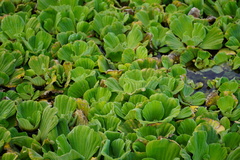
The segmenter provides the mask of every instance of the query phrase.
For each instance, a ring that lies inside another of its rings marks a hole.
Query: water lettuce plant
[[[239,22],[240,4],[237,0],[222,0],[120,0],[60,0],[56,1],[50,0],[1,0],[0,5],[0,159],[7,160],[17,159],[82,160],[104,159],[109,160],[178,160],[182,159],[191,160],[240,160],[240,48]]]

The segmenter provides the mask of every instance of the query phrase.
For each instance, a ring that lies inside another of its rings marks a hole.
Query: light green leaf
[[[90,103],[103,101],[107,101],[105,102],[109,101],[110,98],[112,94],[111,93],[108,88],[105,88],[100,87],[96,88],[93,88],[88,90],[84,93],[83,98],[87,100]]]
[[[237,50],[240,46],[240,43],[236,37],[232,36],[231,36],[227,42],[226,41],[225,46],[233,50]]]
[[[15,60],[13,55],[9,53],[0,53],[0,71],[6,73],[7,75],[11,75],[14,72],[15,68],[15,64],[16,60]]]
[[[183,43],[181,42],[179,38],[178,38],[170,31],[169,30],[166,34],[166,44],[173,50],[180,50],[185,48]]]
[[[180,39],[184,39],[183,38],[184,33],[186,35],[191,36],[192,30],[193,30],[193,26],[192,24],[193,18],[184,14],[180,15],[182,16],[177,17],[173,20],[172,20],[170,24],[170,28],[174,34],[178,36]]]
[[[240,66],[240,57],[238,56],[236,56],[233,61],[233,70],[235,70],[239,68]]]
[[[109,78],[105,81],[105,83],[110,90],[110,91],[114,92],[118,92],[123,91],[122,87],[120,86],[117,80],[111,77]]]
[[[207,137],[207,133],[204,131],[197,131],[199,132],[194,132],[193,135],[188,142],[188,143],[186,147],[187,150],[193,154],[193,157],[191,157],[195,160],[200,160],[204,159],[204,157],[208,154],[209,150],[209,147],[207,143],[206,144]]]
[[[28,63],[31,69],[33,69],[33,71],[34,71],[36,75],[44,75],[49,67],[49,57],[41,54],[42,55],[37,56],[39,57],[35,56],[31,56],[31,57]]]
[[[221,146],[221,144],[217,143],[213,143],[209,145],[209,156],[210,156],[209,160],[225,160],[227,155],[227,150],[226,148]]]
[[[181,134],[187,134],[191,136],[194,130],[197,125],[195,121],[192,119],[186,119],[182,121],[181,121],[179,126],[177,130],[178,133]]]
[[[43,10],[47,8],[51,5],[57,5],[58,3],[58,1],[56,0],[37,0],[37,5],[38,3],[37,7],[39,10]]]
[[[218,65],[220,64],[228,61],[228,57],[226,53],[224,52],[220,52],[218,53],[214,56],[214,60],[217,66]]]
[[[9,76],[5,73],[0,71],[0,86],[3,85],[4,85],[8,84],[9,80]]]
[[[240,144],[240,134],[236,132],[230,132],[223,136],[222,141],[224,144],[225,142],[225,146],[231,148],[231,150],[236,149]]]
[[[11,133],[5,128],[0,126],[0,149],[1,153],[5,144],[10,142],[11,138]]]
[[[208,32],[206,36],[202,42],[199,46],[200,47],[203,49],[208,49],[213,50],[220,49],[222,47],[222,43],[224,38],[223,37],[223,32],[221,31],[222,30],[216,27],[212,27],[214,28],[211,28]]]
[[[235,150],[231,151],[226,160],[238,160],[240,157],[240,147],[236,148]]]
[[[72,98],[65,95],[59,95],[55,97],[54,104],[54,108],[55,106],[58,110],[58,113],[57,113],[59,117],[63,117],[67,119],[67,120],[69,123],[72,117],[72,115],[75,110],[77,106],[76,100],[75,100]]]
[[[72,148],[78,152],[86,158],[86,160],[88,160],[98,151],[101,146],[101,144],[102,138],[100,134],[91,129],[87,126],[76,126],[67,136],[67,138]]]
[[[64,17],[63,17],[60,22],[59,22],[57,27],[60,32],[75,31],[75,27],[73,22],[70,18]]]
[[[225,36],[228,40],[229,39],[232,37],[235,37],[239,42],[240,40],[240,33],[238,32],[240,28],[240,24],[231,24],[226,31]]]
[[[156,131],[158,136],[168,137],[172,135],[173,133],[174,135],[175,129],[175,128],[172,124],[168,123],[163,123],[158,126]]]
[[[157,160],[173,160],[175,158],[179,157],[180,147],[176,142],[168,140],[169,139],[163,139],[159,140],[154,140],[149,142],[146,147],[146,152],[148,157],[151,158],[155,158]]]
[[[219,100],[217,101],[217,105],[219,109],[220,109],[223,114],[230,113],[231,113],[234,108],[235,104],[235,101],[232,96],[226,96],[219,98]]]
[[[150,21],[149,18],[148,13],[144,10],[140,10],[140,11],[136,13],[136,15],[137,19],[138,19],[142,22],[144,26],[148,26]]]
[[[221,92],[228,91],[232,92],[233,93],[237,91],[239,87],[239,84],[237,82],[233,82],[229,81],[231,82],[225,82],[220,86],[218,90]]]
[[[138,25],[134,25],[132,29],[129,33],[127,37],[127,46],[130,48],[135,48],[143,38],[143,35],[141,30],[139,26]]]
[[[11,38],[9,39],[14,39],[18,37],[20,33],[22,33],[24,29],[25,22],[24,21],[21,16],[14,14],[16,15],[9,15],[3,18],[2,22],[1,23],[1,29]]]
[[[57,116],[56,115],[58,111],[57,108],[53,107],[52,109],[50,106],[47,106],[43,111],[41,119],[41,123],[40,123],[38,136],[40,137],[42,141],[47,138],[49,133],[58,123],[58,121],[59,121]]]
[[[78,98],[82,97],[87,90],[90,89],[88,82],[86,80],[82,79],[83,80],[79,80],[71,85],[68,90],[68,95],[72,97]]]
[[[16,105],[15,107],[14,101],[8,100],[4,100],[0,101],[0,121],[8,118],[15,114],[16,110]]]
[[[142,116],[143,116],[145,120],[150,121],[157,121],[162,120],[162,119],[164,115],[164,109],[162,103],[159,101],[153,100],[155,101],[149,102],[145,105],[143,110],[142,111]]]
[[[16,117],[20,128],[28,131],[32,131],[38,128],[39,125],[41,120],[42,110],[42,105],[38,102],[34,102],[36,101],[28,100],[30,101],[25,101],[20,104],[17,108],[17,113]]]
[[[92,70],[95,66],[95,65],[94,61],[89,58],[78,58],[80,59],[76,60],[75,65],[77,67],[82,67],[86,69],[91,69]]]

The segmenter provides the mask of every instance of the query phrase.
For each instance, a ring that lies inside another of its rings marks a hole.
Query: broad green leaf
[[[197,92],[191,96],[187,97],[186,96],[186,101],[192,105],[202,105],[204,102],[206,97],[204,93],[202,92]]]
[[[38,51],[43,50],[47,50],[50,45],[52,40],[52,36],[48,33],[44,31],[39,31],[32,42],[30,41],[31,37],[29,40],[29,42],[33,49],[36,49]]]
[[[40,151],[42,148],[41,144],[36,140],[30,137],[23,135],[19,136],[17,136],[12,138],[11,141],[11,143],[19,147],[25,147],[35,149],[36,151]]]
[[[240,40],[240,33],[238,32],[240,28],[240,25],[238,24],[231,24],[230,27],[228,27],[227,31],[226,29],[225,37],[228,39],[232,38],[230,37],[235,37],[239,42]]]
[[[205,131],[207,136],[207,138],[206,142],[209,144],[214,143],[218,143],[219,141],[219,137],[217,133],[217,129],[219,128],[213,128],[216,126],[213,126],[214,121],[212,119],[212,122],[210,118],[210,120],[206,118],[207,123],[201,123],[195,128],[195,132],[201,131]]]
[[[14,39],[18,37],[20,34],[21,33],[23,32],[25,23],[21,16],[14,14],[16,15],[11,15],[7,16],[4,18],[3,19],[1,23],[1,29],[11,38],[9,39]]]
[[[37,7],[39,10],[43,10],[47,8],[51,5],[57,5],[58,3],[58,1],[56,0],[50,1],[52,0],[37,0],[37,5],[38,3]]]
[[[11,133],[5,128],[0,126],[0,149],[1,153],[5,144],[10,142],[11,138]]]
[[[58,119],[57,115],[56,115],[58,111],[57,108],[52,108],[48,106],[43,110],[43,111],[41,119],[41,122],[39,127],[39,131],[38,135],[42,141],[47,138],[50,131],[57,125],[59,120]]]
[[[5,85],[9,83],[9,76],[5,73],[0,71],[0,85]]]
[[[102,115],[97,115],[92,118],[94,119],[96,119],[100,122],[102,129],[100,130],[105,131],[116,131],[118,126],[119,126],[120,122],[121,122],[120,119],[114,116],[109,115],[105,115],[101,116]]]
[[[68,91],[68,95],[72,97],[79,98],[83,96],[86,91],[90,89],[88,82],[86,80],[82,79],[83,80],[80,80],[74,83],[69,87]]]
[[[35,89],[34,89],[32,85],[27,83],[23,83],[19,84],[16,88],[16,92],[17,91],[20,97],[26,100],[32,100],[30,99],[34,100],[36,98],[35,96],[37,92],[34,94]]]
[[[209,160],[225,160],[227,155],[227,150],[226,148],[221,146],[221,144],[217,143],[213,143],[209,145],[209,156],[210,156]]]
[[[33,85],[38,86],[43,86],[47,83],[46,82],[41,76],[37,75],[37,76],[33,78],[29,76],[25,76],[24,79],[29,80]]]
[[[92,70],[95,66],[95,62],[89,58],[78,58],[80,59],[76,60],[75,65],[77,67],[82,67],[86,69],[91,69]]]
[[[239,84],[237,82],[233,82],[229,81],[231,82],[225,82],[220,86],[218,90],[221,92],[228,91],[232,92],[233,93],[237,91],[239,87]]]
[[[130,48],[135,48],[143,38],[143,35],[141,30],[139,26],[138,25],[134,25],[132,29],[129,33],[127,37],[127,46]]]
[[[139,59],[143,59],[148,57],[148,51],[146,47],[140,46],[136,49],[136,58]]]
[[[124,50],[122,55],[121,60],[123,63],[130,63],[134,60],[135,56],[135,53],[133,49],[129,48]]]
[[[11,75],[14,72],[15,68],[15,64],[16,60],[15,60],[13,55],[9,53],[0,53],[0,71],[6,73],[7,75]]]
[[[190,135],[186,134],[182,134],[180,135],[176,138],[176,142],[180,144],[181,146],[185,147],[186,146],[188,142],[191,137]],[[188,157],[188,153],[187,155],[184,154],[184,156],[180,153],[183,157],[184,158],[186,155]],[[192,158],[188,159],[191,160],[191,159]]]
[[[138,19],[142,22],[144,26],[148,26],[150,21],[149,18],[148,13],[144,10],[140,10],[140,11],[136,13],[136,15],[137,19]]]
[[[197,46],[198,44],[202,42],[206,35],[206,31],[204,25],[200,23],[194,23],[194,25],[192,33],[192,37],[194,41],[194,45]]]
[[[32,131],[38,128],[41,120],[42,110],[42,105],[38,102],[30,100],[29,101],[25,101],[20,104],[17,108],[17,113],[16,117],[19,124],[19,127],[24,130],[31,131]]]
[[[72,98],[65,95],[59,95],[55,97],[54,104],[54,108],[55,106],[58,110],[58,113],[57,113],[59,117],[63,117],[67,119],[68,123],[71,119],[72,115],[75,110],[77,106],[76,100],[75,100]]]
[[[194,131],[194,129],[195,129],[197,125],[195,121],[192,119],[186,119],[181,122],[180,123],[179,127],[177,128],[177,132],[180,134],[187,134],[191,136]]]
[[[136,132],[139,137],[141,137],[146,138],[146,137],[151,135],[156,137],[159,136],[157,132],[158,126],[152,126],[148,125],[150,126],[143,126],[137,129]]]
[[[105,81],[106,86],[110,89],[110,91],[114,92],[118,92],[123,91],[122,87],[120,86],[117,80],[111,77],[109,78]]]
[[[231,132],[229,133],[225,135],[224,135],[222,139],[223,143],[225,143],[225,146],[231,148],[231,150],[235,149],[236,148],[240,145],[240,134],[236,132]]]
[[[176,118],[179,119],[184,119],[189,117],[193,115],[192,111],[190,107],[186,107],[182,109],[181,110],[179,114]]]
[[[192,137],[190,139],[186,147],[187,150],[193,154],[193,157],[191,157],[195,160],[201,160],[205,158],[209,151],[209,147],[207,143],[206,144],[207,137],[207,133],[204,131],[197,131],[199,132],[194,132]]]
[[[56,142],[58,146],[58,152],[57,150],[58,155],[62,155],[67,153],[71,151],[72,147],[71,146],[68,142],[66,137],[63,133],[62,135],[58,136],[56,140]]]
[[[156,131],[158,136],[169,137],[173,134],[174,134],[175,130],[175,128],[172,124],[168,123],[163,123],[158,126]]]
[[[202,42],[199,47],[201,47],[203,49],[208,49],[213,50],[220,49],[222,47],[223,37],[223,32],[221,31],[222,30],[216,27],[212,27],[214,28],[211,28],[208,32],[206,36]]]
[[[168,140],[169,139],[163,139],[159,140],[155,140],[151,141],[147,144],[146,149],[147,157],[151,158],[155,158],[157,160],[173,160],[175,158],[179,157],[180,147],[176,142]]]
[[[76,61],[78,57],[80,57],[86,55],[91,55],[94,50],[93,50],[94,48],[89,46],[88,43],[87,43],[83,41],[79,40],[80,41],[76,41],[73,43],[69,43],[63,46],[59,49],[57,54],[59,59],[72,62]]]
[[[168,30],[168,28],[165,28],[161,26],[155,27],[157,26],[151,26],[149,29],[149,30],[153,37],[152,36],[152,41],[154,48],[158,48],[164,45],[165,44],[167,43],[165,41],[166,33]]]
[[[149,102],[145,105],[143,110],[142,111],[142,116],[143,116],[145,120],[150,121],[157,121],[162,120],[162,119],[164,115],[164,108],[161,102],[159,101],[153,100],[155,101]]]
[[[124,142],[123,139],[117,138],[119,139],[112,140],[114,141],[107,140],[104,145],[102,150],[102,154],[105,158],[114,159],[123,159],[127,157],[130,151],[130,141],[128,141]]]
[[[39,55],[38,57],[36,56],[32,56],[29,61],[28,63],[31,69],[33,69],[33,71],[34,71],[36,75],[44,75],[49,67],[49,57],[44,55]]]
[[[102,30],[105,26],[110,25],[114,22],[118,21],[117,20],[114,16],[107,15],[97,14],[94,18],[92,26],[95,31],[100,35],[102,36],[101,33]]]
[[[8,118],[15,114],[16,110],[16,105],[15,107],[14,101],[8,100],[4,100],[0,101],[0,121]]]
[[[172,66],[171,69],[171,75],[176,78],[180,77],[182,75],[187,73],[185,68],[183,68],[183,66],[179,64],[176,64]]]
[[[15,87],[20,83],[22,82],[22,78],[25,74],[25,70],[22,68],[18,68],[20,69],[15,69],[14,73],[10,76],[10,79],[8,84],[6,85],[9,87]]]
[[[217,101],[217,105],[219,109],[220,109],[223,114],[227,113],[231,113],[234,108],[235,104],[235,101],[232,96],[226,96],[219,98],[219,100]]]
[[[17,160],[18,156],[18,154],[16,153],[4,153],[1,158],[3,159],[1,160]]]
[[[226,160],[238,160],[240,157],[240,147],[236,148],[235,150],[231,151]]]
[[[219,65],[220,64],[228,61],[228,57],[226,53],[224,52],[220,52],[214,56],[214,60],[217,65]]]
[[[79,153],[75,150],[71,149],[70,151],[65,154],[59,156],[59,155],[54,152],[50,152],[52,151],[45,153],[44,154],[44,159],[59,160],[67,160],[65,159],[72,160],[77,160],[75,159],[80,160],[84,160],[85,158]]]
[[[64,17],[63,17],[60,22],[59,22],[57,27],[60,32],[75,31],[75,27],[73,22],[70,18]]]
[[[235,70],[239,68],[240,66],[240,57],[238,56],[236,56],[233,61],[233,70]]]
[[[191,33],[193,29],[192,21],[193,21],[192,17],[188,16],[183,14],[183,15],[180,16],[171,21],[170,26],[170,28],[175,35],[177,35],[180,39],[184,39],[183,38],[184,33],[186,35],[191,36]]]
[[[15,9],[15,7],[13,3],[14,2],[8,1],[3,1],[1,4],[2,12],[6,14],[13,13],[14,13]]]
[[[191,48],[189,48],[185,50],[180,56],[180,64],[183,64],[184,65],[190,61],[197,57],[199,50],[200,49]]]
[[[103,101],[107,101],[105,102],[109,101],[109,100],[112,95],[108,88],[103,88],[99,87],[97,88],[93,88],[88,90],[84,93],[83,98],[87,100],[90,103]]]
[[[135,94],[131,96],[130,95],[129,102],[131,102],[136,105],[137,104],[143,102],[145,102],[149,99],[147,97],[141,94]]]
[[[160,93],[156,93],[158,94],[155,94],[150,97],[150,101],[152,101],[157,100],[161,102],[164,108],[164,115],[163,119],[167,122],[172,120],[172,118],[177,116],[178,115],[180,111],[180,107],[179,102],[178,100],[174,98],[169,98],[166,94]]]
[[[239,41],[236,37],[232,36],[231,36],[227,42],[226,41],[225,46],[233,50],[237,50],[240,46],[240,42]]]
[[[179,38],[178,38],[170,31],[169,30],[166,34],[166,44],[173,50],[180,50],[185,48],[183,43],[181,42]]]
[[[169,58],[171,57],[164,55],[161,57],[161,61],[164,68],[165,67],[167,69],[168,69],[173,66],[173,60]]]
[[[87,126],[76,126],[67,136],[67,138],[72,148],[78,152],[86,158],[86,160],[88,160],[98,151],[102,144],[101,145],[102,138],[100,134],[101,133],[96,132],[92,129],[91,129]]]

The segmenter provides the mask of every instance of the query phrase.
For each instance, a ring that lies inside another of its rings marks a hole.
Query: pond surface
[[[195,84],[196,83],[201,82],[203,83],[203,87],[197,90],[202,92],[207,93],[211,92],[212,88],[211,90],[207,85],[207,81],[209,80],[212,80],[216,78],[226,77],[227,78],[230,80],[235,78],[236,80],[240,80],[240,69],[234,70],[232,70],[231,66],[230,66],[226,63],[225,63],[218,66],[214,66],[214,67],[201,70],[197,70],[189,68],[187,70],[187,78],[193,80]]]

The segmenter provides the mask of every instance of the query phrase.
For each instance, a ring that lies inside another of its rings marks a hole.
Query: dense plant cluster
[[[3,0],[0,3],[0,44],[0,158],[4,160],[32,159],[69,160],[111,159],[132,160],[226,160],[240,160],[240,81],[239,77],[240,57],[240,2],[234,0],[118,0]],[[210,73],[217,76],[213,78],[206,75]],[[193,78],[188,77],[189,73],[194,74]]]

